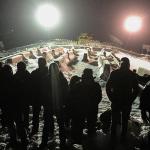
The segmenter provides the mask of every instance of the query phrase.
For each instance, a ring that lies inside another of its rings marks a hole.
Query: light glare
[[[137,16],[132,16],[128,17],[125,21],[124,26],[127,31],[132,32],[137,32],[141,29],[142,25],[142,21],[141,17]]]
[[[58,24],[60,17],[60,15],[58,11],[55,7],[51,5],[46,4],[41,6],[40,6],[37,11],[36,14],[37,21],[43,26],[46,27],[49,27],[47,28],[55,26]]]

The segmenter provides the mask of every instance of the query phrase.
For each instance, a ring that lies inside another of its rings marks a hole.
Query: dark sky
[[[93,34],[95,38],[101,41],[108,41],[110,35],[116,36],[123,41],[131,41],[136,44],[146,43],[150,43],[150,0],[46,0],[0,0],[0,39],[5,41],[8,47],[13,47],[28,44],[40,40],[49,38],[63,38],[76,39],[80,33],[85,32]],[[62,19],[59,25],[51,30],[46,30],[39,25],[36,20],[34,14],[38,6],[42,3],[47,2],[47,1],[53,3],[59,8],[61,13]],[[142,16],[144,20],[144,24],[143,28],[140,32],[133,35],[129,35],[122,27],[122,23],[125,17],[134,14]]]

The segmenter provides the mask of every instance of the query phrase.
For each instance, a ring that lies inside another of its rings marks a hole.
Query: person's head
[[[27,70],[26,69],[26,64],[25,63],[21,61],[22,62],[17,63],[17,71],[20,71],[18,72],[22,71],[21,72]]]
[[[76,75],[75,75],[71,77],[70,82],[70,87],[74,86],[76,83],[80,81],[80,77]]]
[[[3,70],[3,72],[4,76],[8,76],[13,75],[13,71],[11,66],[9,65],[4,65]]]
[[[124,69],[129,69],[130,67],[130,62],[128,58],[127,57],[123,57],[122,59],[121,57],[121,66],[120,67]]]
[[[57,63],[54,62],[50,64],[49,68],[49,72],[50,74],[54,74],[58,75],[60,72],[59,67]]]
[[[46,67],[46,59],[42,57],[41,56],[38,60],[38,64],[39,68],[43,68]]]
[[[94,79],[93,76],[93,70],[88,68],[87,68],[83,70],[82,79],[82,81],[89,81],[90,79],[90,81]]]
[[[136,73],[138,71],[135,69],[133,69],[133,73]]]

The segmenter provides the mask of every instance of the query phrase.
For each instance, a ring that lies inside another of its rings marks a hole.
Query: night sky
[[[0,0],[0,40],[4,41],[7,48],[9,48],[29,44],[40,40],[44,40],[50,38],[58,38],[77,39],[80,33],[84,32],[93,34],[95,39],[102,41],[110,41],[110,35],[114,35],[124,42],[130,41],[133,45],[140,45],[143,43],[150,43],[150,0],[48,0],[4,0]],[[35,18],[35,12],[38,6],[42,3],[49,1],[53,4],[60,10],[61,14],[61,21],[59,25],[53,29],[47,30],[40,26],[37,22]],[[139,15],[143,17],[144,21],[144,25],[141,31],[138,33],[130,35],[123,28],[122,21],[129,15]]]

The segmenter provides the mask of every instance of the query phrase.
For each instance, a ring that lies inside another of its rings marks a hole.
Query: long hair
[[[61,105],[61,101],[62,95],[61,90],[60,75],[60,71],[58,65],[55,63],[51,63],[49,67],[49,71],[51,84],[51,92],[52,96],[53,110],[56,112],[60,110]]]

